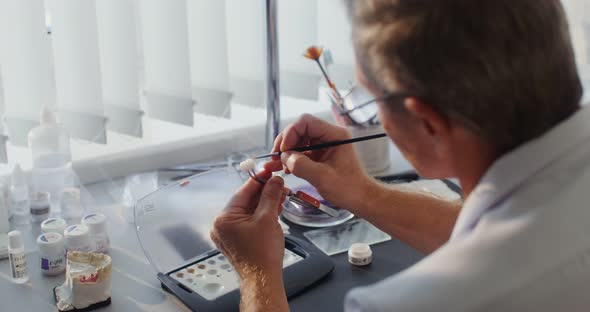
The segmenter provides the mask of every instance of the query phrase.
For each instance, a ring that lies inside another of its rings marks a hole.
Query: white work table
[[[96,311],[156,311],[160,312],[171,311],[190,311],[172,295],[162,290],[154,269],[147,260],[139,244],[134,226],[126,220],[124,206],[119,203],[124,184],[123,179],[86,186],[100,208],[108,219],[108,230],[111,242],[110,255],[113,261],[112,288],[112,305]],[[360,270],[347,264],[344,255],[333,256],[337,268],[330,276],[308,291],[294,298],[290,302],[292,311],[304,311],[321,307],[326,311],[342,310],[342,301],[347,289],[359,285],[363,285],[375,282],[403,269],[419,260],[421,255],[394,239],[391,241],[375,246],[376,255],[374,263],[368,268]],[[0,311],[56,311],[52,288],[63,283],[64,277],[48,277],[41,275],[37,250],[32,250],[32,242],[27,240],[28,248],[27,258],[31,281],[21,286],[10,281],[9,260],[0,260]],[[395,150],[392,154],[392,172],[404,171],[410,168],[408,164]],[[292,225],[292,233],[299,234],[305,229]],[[330,298],[330,303],[326,302],[326,298]]]

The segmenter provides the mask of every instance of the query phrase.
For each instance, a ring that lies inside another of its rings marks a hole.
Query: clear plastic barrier
[[[162,188],[138,201],[135,207],[135,224],[140,243],[151,264],[160,272],[167,272],[177,268],[188,260],[205,253],[215,248],[209,236],[214,220],[223,209],[234,193],[244,183],[244,177],[231,167],[217,169],[182,180],[177,183]]]

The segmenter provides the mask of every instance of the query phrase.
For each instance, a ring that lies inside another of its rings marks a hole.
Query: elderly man
[[[561,3],[556,0],[346,0],[352,24],[358,79],[375,97],[380,119],[387,134],[421,175],[430,178],[458,177],[467,200],[460,205],[380,185],[363,172],[350,145],[305,154],[286,152],[266,165],[265,175],[283,169],[310,182],[328,200],[371,222],[379,228],[429,255],[416,265],[375,285],[351,290],[344,303],[345,311],[590,311],[590,110],[580,108],[582,89],[577,72],[566,19]],[[283,237],[277,221],[283,190],[282,179],[274,177],[263,187],[252,181],[246,183],[216,222],[212,238],[233,263],[241,276],[242,310],[247,311],[288,311],[288,305],[282,283]],[[347,130],[304,115],[298,122],[287,127],[277,139],[274,150],[288,151],[297,146],[349,138]]]

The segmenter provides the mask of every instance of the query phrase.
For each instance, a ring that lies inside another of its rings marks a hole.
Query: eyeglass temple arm
[[[370,100],[358,106],[348,110],[340,112],[340,115],[347,115],[351,113],[352,112],[372,104],[379,101],[384,101],[389,100],[395,98],[405,98],[410,96],[406,94],[386,94],[384,96]]]

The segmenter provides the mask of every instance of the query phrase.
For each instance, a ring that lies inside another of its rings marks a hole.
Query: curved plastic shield
[[[158,272],[167,272],[176,268],[193,258],[215,249],[214,245],[209,236],[214,220],[223,209],[235,192],[244,183],[244,177],[232,167],[222,168],[190,177],[171,185],[166,186],[144,197],[136,203],[134,212],[137,235],[146,256]]]

